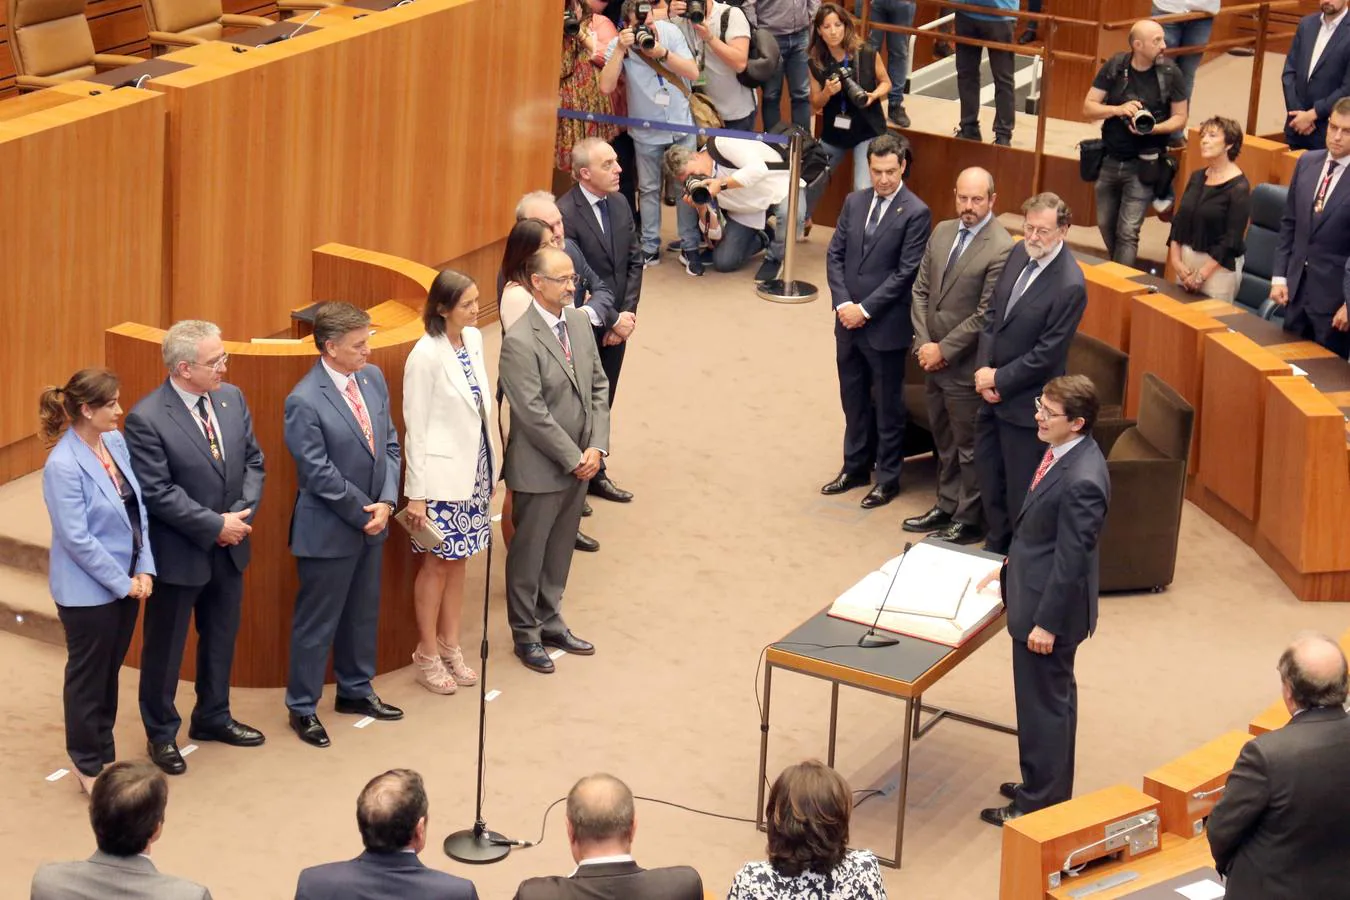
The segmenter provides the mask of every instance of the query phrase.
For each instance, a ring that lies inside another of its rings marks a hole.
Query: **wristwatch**
[[[380,501],[388,506],[391,514],[392,515],[397,512],[397,507],[395,503],[387,500]]]

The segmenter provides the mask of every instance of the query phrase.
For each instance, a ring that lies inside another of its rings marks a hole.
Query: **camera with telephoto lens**
[[[706,177],[692,173],[684,180],[684,191],[695,204],[702,205],[709,203],[712,199],[711,191],[704,184]]]
[[[839,78],[845,98],[853,106],[860,109],[868,106],[868,92],[860,86],[853,76],[853,71],[851,67],[846,65],[837,65],[833,74]]]
[[[572,37],[578,36],[580,32],[580,20],[573,9],[566,9],[563,15],[563,32],[565,36]]]
[[[657,41],[656,36],[652,28],[644,24],[640,24],[633,27],[634,44],[642,50],[649,51],[655,47]]]
[[[1149,134],[1153,131],[1156,124],[1155,116],[1146,108],[1142,107],[1132,115],[1131,120],[1135,131],[1141,135],[1145,135]]]
[[[702,24],[706,17],[706,0],[688,0],[686,8],[685,18],[694,24]]]

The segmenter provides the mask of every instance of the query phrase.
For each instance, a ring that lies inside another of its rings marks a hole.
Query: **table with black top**
[[[911,744],[946,718],[1016,736],[1014,727],[923,703],[923,694],[982,645],[1004,630],[1006,615],[1003,611],[959,647],[896,633],[897,645],[871,648],[858,647],[858,640],[869,630],[866,626],[829,616],[827,607],[765,650],[756,823],[759,830],[765,830],[764,809],[773,674],[777,668],[831,682],[831,692],[826,763],[833,767],[835,758],[839,688],[844,685],[904,700],[905,710],[897,799],[897,815],[894,858],[877,857],[881,864],[898,869],[901,865]],[[1002,563],[1003,556],[961,546],[961,551],[988,558],[992,570]],[[932,716],[921,722],[924,712]]]

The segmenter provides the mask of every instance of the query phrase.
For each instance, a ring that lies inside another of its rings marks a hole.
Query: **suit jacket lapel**
[[[554,358],[566,374],[574,387],[580,394],[580,389],[574,367],[569,363],[555,332],[547,324],[532,304],[526,313],[531,316],[530,320],[536,338]],[[571,338],[571,328],[569,324],[569,342]],[[565,322],[566,308],[563,312]],[[575,349],[572,356],[575,358]]]
[[[1336,210],[1342,203],[1350,185],[1343,172],[1335,184],[1335,188],[1326,199],[1326,203],[1321,213],[1312,215],[1312,231],[1316,231],[1322,224],[1331,218]],[[1319,166],[1318,177],[1315,181],[1320,181],[1321,172]],[[1316,193],[1316,187],[1314,187],[1314,200]]]
[[[940,274],[942,279],[939,291],[939,304],[946,294],[950,286],[955,283],[968,264],[971,259],[982,251],[989,238],[989,225],[993,225],[992,220],[977,233],[971,237],[966,247],[954,263],[950,272],[944,277]],[[959,220],[957,220],[957,231],[952,234],[947,246],[949,255],[959,231]],[[944,270],[946,265],[946,255],[943,259]]]
[[[1342,43],[1346,39],[1344,35],[1345,30],[1342,26],[1348,23],[1343,21],[1335,28],[1315,66],[1310,65],[1305,80],[1310,80],[1312,76],[1334,53],[1338,52]],[[1319,16],[1314,29],[1313,37],[1314,43],[1321,26],[1321,17]],[[1311,63],[1312,46],[1309,47],[1309,60]]]
[[[316,363],[314,375],[321,393],[333,406],[344,419],[358,439],[361,446],[374,457],[374,453],[347,400],[340,392],[321,362]],[[370,403],[364,390],[362,395],[367,407],[367,416],[371,419],[372,435],[374,420],[370,413]]]
[[[1050,495],[1069,467],[1076,459],[1090,439],[1086,437],[1061,457],[1055,461],[1049,470],[1033,490],[1028,491],[1018,515],[1018,521],[1035,502]]]
[[[185,433],[188,440],[201,452],[220,477],[225,478],[225,465],[223,461],[215,459],[210,452],[210,444],[203,431],[197,423],[196,414],[190,411],[167,379],[161,390],[165,407],[168,415]],[[223,448],[223,434],[218,434],[217,439]],[[217,422],[221,416],[217,410]]]
[[[448,339],[437,339],[434,344],[437,350],[443,369],[457,393],[476,411],[478,407],[456,351],[450,344]]]
[[[611,207],[609,217],[611,225],[608,233],[602,231],[594,209],[591,205],[588,197],[578,185],[571,192],[573,205],[577,215],[583,222],[585,226],[594,237],[612,263],[618,264],[614,244],[613,212]],[[607,196],[602,202],[609,204],[609,200]]]
[[[1066,246],[1062,246],[1054,259],[1048,264],[1039,270],[1034,279],[1025,289],[1011,310],[1005,310],[1004,318],[1000,324],[1000,329],[1005,326],[1012,316],[1019,313],[1057,277],[1055,273],[1063,257],[1070,252]],[[1029,254],[1019,267],[1013,282],[1013,290],[1030,260]],[[1011,292],[1008,299],[1011,300]]]
[[[113,505],[130,530],[131,525],[123,500],[112,480],[93,450],[72,429],[67,432],[66,439],[73,441],[73,450],[78,464],[93,480],[103,494]],[[124,466],[124,462],[119,462],[119,467]]]
[[[878,222],[876,228],[870,241],[866,240],[865,233],[866,215],[864,219],[863,259],[876,246],[880,243],[883,233],[897,221],[905,206],[907,189],[902,185],[892,197],[885,211]],[[871,197],[869,197],[867,212],[870,212],[871,202]],[[871,195],[875,197],[875,192]]]

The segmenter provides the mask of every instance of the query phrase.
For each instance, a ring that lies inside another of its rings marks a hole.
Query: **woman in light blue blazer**
[[[155,569],[148,536],[148,518],[123,437],[118,430],[120,381],[108,369],[82,369],[63,386],[46,388],[40,399],[41,433],[53,446],[43,470],[43,494],[51,522],[50,586],[66,636],[68,654],[63,695],[67,749],[82,787],[87,791],[104,766],[116,760],[113,732],[118,703],[118,676],[135,628],[141,600],[150,597]]]

